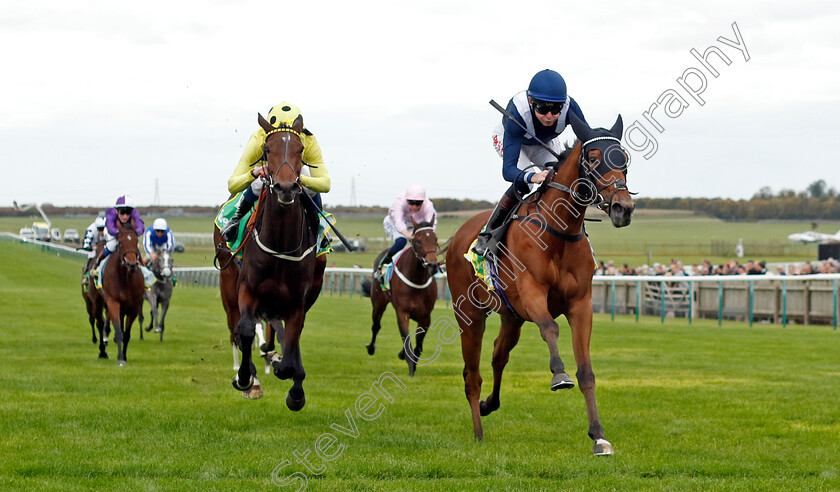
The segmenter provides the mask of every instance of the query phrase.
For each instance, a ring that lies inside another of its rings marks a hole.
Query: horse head
[[[438,257],[440,250],[437,236],[433,228],[434,217],[431,222],[422,222],[418,224],[412,220],[414,234],[411,243],[412,250],[418,260],[426,269],[430,276],[440,272],[440,264]]]
[[[302,191],[302,187],[300,183],[300,174],[303,163],[302,156],[304,148],[300,134],[303,129],[303,116],[298,116],[291,125],[282,121],[277,128],[273,126],[258,113],[258,121],[266,134],[263,157],[267,164],[267,187],[270,194],[276,195],[276,200],[283,206],[291,205]]]
[[[581,140],[580,175],[583,180],[583,185],[590,187],[589,194],[591,201],[608,214],[614,227],[623,227],[630,224],[635,205],[626,184],[627,167],[629,163],[629,155],[621,145],[621,139],[623,131],[623,123],[620,114],[611,129],[598,128],[593,129],[571,112],[571,124],[576,137]]]
[[[153,265],[153,271],[155,275],[164,280],[167,280],[171,278],[173,273],[173,261],[171,253],[168,251],[162,251],[157,257]]]
[[[134,229],[134,220],[132,219],[129,223],[121,225],[120,229],[117,236],[118,245],[118,249],[120,253],[122,264],[126,267],[131,274],[136,270],[139,264],[140,253],[137,245],[138,237]]]

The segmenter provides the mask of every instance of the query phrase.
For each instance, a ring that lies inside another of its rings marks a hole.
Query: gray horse
[[[145,329],[145,331],[151,331],[154,326],[155,333],[160,333],[160,341],[162,341],[165,327],[165,319],[169,306],[174,284],[173,279],[173,262],[171,253],[164,251],[157,256],[156,260],[150,264],[150,268],[155,275],[156,281],[152,287],[145,294],[145,298],[149,303],[151,307],[151,317],[149,325]],[[143,322],[142,308],[140,318],[141,327]],[[143,340],[143,329],[140,333]]]

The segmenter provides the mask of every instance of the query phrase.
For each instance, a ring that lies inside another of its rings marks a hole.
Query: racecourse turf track
[[[81,263],[7,241],[0,242],[0,312],[3,321],[0,348],[0,490],[296,490],[299,481],[282,488],[272,482],[272,471],[288,459],[278,481],[297,471],[307,478],[309,490],[840,490],[840,334],[829,327],[755,325],[752,329],[742,323],[669,320],[596,317],[591,346],[601,420],[617,454],[604,458],[592,457],[582,396],[578,390],[550,392],[547,350],[533,324],[526,325],[505,373],[499,411],[484,418],[485,442],[475,442],[463,387],[460,344],[441,344],[440,358],[408,378],[405,363],[395,358],[400,346],[392,309],[386,313],[375,356],[368,356],[363,345],[370,340],[369,299],[323,296],[312,310],[302,337],[307,404],[301,412],[291,413],[283,403],[290,383],[260,373],[267,394],[261,400],[247,401],[231,388],[231,351],[217,290],[176,286],[163,343],[152,336],[141,342],[135,325],[125,368],[115,367],[116,347],[109,345],[110,360],[97,359],[78,285]],[[374,421],[358,418],[353,404],[387,370],[407,385],[404,391],[386,385],[394,398]],[[491,386],[490,352],[498,324],[495,316],[489,320],[482,361],[485,396]],[[340,455],[327,462],[315,455],[315,442],[327,432],[339,438],[327,452]],[[568,328],[561,328],[560,352],[569,368],[574,366]],[[350,409],[359,434],[354,438],[332,429],[331,424],[348,427],[345,409]],[[295,461],[296,450],[322,471],[317,476]],[[425,355],[431,355],[437,338],[430,332]],[[442,303],[434,315],[453,316]]]

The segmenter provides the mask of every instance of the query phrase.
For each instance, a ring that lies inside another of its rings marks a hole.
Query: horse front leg
[[[559,336],[559,326],[549,313],[546,294],[539,289],[525,286],[520,287],[521,297],[527,317],[533,320],[538,325],[541,336],[548,346],[550,356],[549,363],[550,370],[553,375],[550,385],[552,391],[574,387],[574,383],[565,370],[564,364],[559,354],[557,343]]]
[[[494,373],[493,386],[491,394],[486,399],[480,402],[480,408],[481,416],[488,415],[500,407],[500,390],[503,371],[509,360],[509,354],[518,342],[521,334],[521,327],[524,321],[520,319],[507,316],[503,316],[499,334],[494,343],[494,348],[492,360],[492,365]]]
[[[104,301],[101,297],[94,302],[94,310],[96,326],[99,334],[99,358],[107,359],[108,355],[106,351],[107,341],[107,336],[105,332],[105,328],[106,322],[104,314]]]
[[[122,317],[123,323],[123,366],[127,361],[127,348],[130,340],[131,334],[131,330],[134,320],[138,317],[137,312],[133,312],[129,311],[124,313]]]
[[[566,316],[571,326],[574,352],[577,368],[577,380],[585,399],[589,427],[588,434],[595,442],[592,452],[597,456],[614,454],[612,445],[605,439],[597,408],[595,394],[595,377],[592,369],[590,355],[590,342],[593,316],[592,311],[591,299],[587,298],[583,301],[576,303]]]
[[[168,310],[170,303],[170,298],[165,296],[161,300],[159,304],[158,317],[158,330],[160,333],[160,340],[162,343],[165,327],[165,320]]]
[[[246,391],[252,387],[256,373],[255,367],[252,361],[252,345],[255,337],[256,321],[255,317],[256,305],[256,301],[250,293],[244,289],[240,289],[238,303],[240,311],[240,318],[238,322],[237,328],[241,358],[241,362],[237,373],[232,380],[232,384],[234,388],[240,391]]]
[[[114,329],[114,339],[118,352],[118,357],[117,366],[121,367],[126,365],[125,356],[123,352],[123,333],[121,317],[121,308],[118,300],[110,299],[106,301],[108,310],[109,320]]]
[[[302,303],[298,308],[293,311],[285,321],[284,325],[283,350],[282,360],[273,360],[272,365],[275,376],[280,379],[293,379],[293,385],[288,394],[286,400],[287,407],[293,411],[300,411],[305,406],[305,394],[302,384],[306,376],[302,361],[300,350],[300,337],[302,332],[305,316],[304,307]]]
[[[378,285],[373,285],[371,289],[372,319],[372,324],[371,328],[372,336],[371,341],[366,347],[368,354],[372,356],[375,352],[375,343],[378,333],[381,328],[381,319],[389,302],[387,295]]]
[[[410,313],[406,311],[398,310],[394,305],[397,316],[397,322],[402,342],[403,347],[398,354],[398,358],[405,360],[408,366],[409,376],[413,377],[416,369],[417,357],[406,357],[406,351],[411,349],[410,345],[411,341],[411,337],[409,335]]]

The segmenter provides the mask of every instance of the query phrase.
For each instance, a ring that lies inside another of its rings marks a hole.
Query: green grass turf
[[[840,490],[840,368],[840,334],[827,327],[756,325],[677,320],[617,318],[596,315],[592,351],[601,420],[617,454],[604,458],[592,457],[582,394],[576,389],[551,393],[547,350],[533,324],[527,324],[505,372],[500,410],[484,419],[485,441],[475,442],[464,392],[459,341],[446,345],[432,331],[427,338],[425,357],[440,345],[440,357],[408,378],[405,363],[395,358],[400,346],[392,309],[387,310],[374,357],[367,356],[370,308],[368,299],[323,296],[309,315],[302,339],[307,404],[300,413],[289,412],[283,401],[291,383],[260,373],[267,394],[261,400],[247,401],[230,387],[232,356],[217,290],[176,287],[164,341],[140,341],[135,324],[126,368],[115,367],[116,347],[109,345],[110,360],[97,360],[78,286],[79,263],[5,241],[0,242],[0,313],[3,319],[0,357],[0,489],[9,490],[277,490],[270,473],[287,459],[292,463],[279,474],[304,473],[311,490]],[[403,392],[390,386],[394,399],[374,421],[363,421],[353,406],[385,370],[393,373],[407,386]],[[491,385],[490,352],[498,324],[495,316],[489,319],[482,360],[485,397]],[[314,455],[315,442],[329,432],[344,446],[336,459],[326,462]],[[561,321],[560,353],[569,368],[574,368],[568,327]],[[351,438],[330,428],[333,423],[347,427],[346,408],[353,414],[359,437]],[[311,465],[325,468],[319,477],[306,470],[293,453],[308,451]],[[439,304],[434,317],[452,316],[452,311]],[[295,490],[297,482],[282,489]]]

